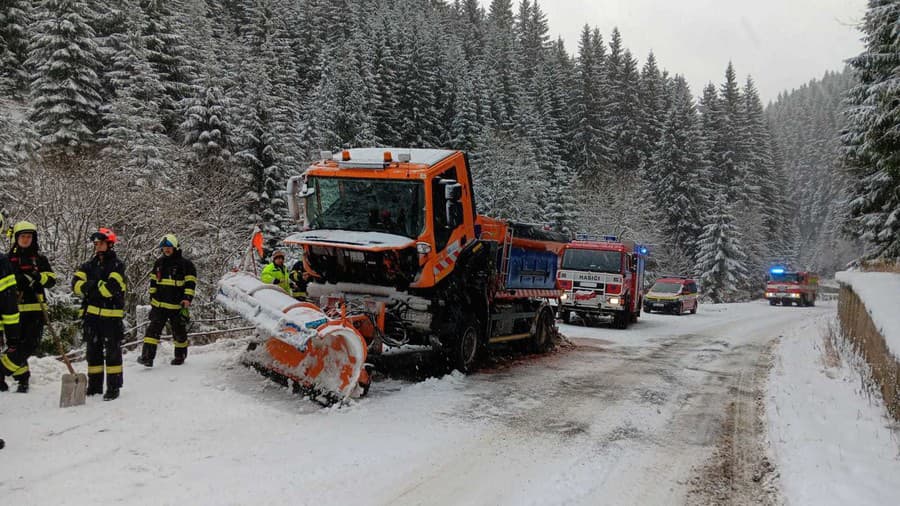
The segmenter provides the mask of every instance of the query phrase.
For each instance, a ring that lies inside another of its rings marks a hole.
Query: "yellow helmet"
[[[179,243],[177,237],[173,234],[167,234],[163,236],[159,244],[159,248],[167,247],[171,247],[175,249],[179,249]]]
[[[17,235],[22,232],[26,232],[37,233],[37,227],[33,224],[29,222],[25,221],[19,221],[14,225],[13,230],[13,234]]]

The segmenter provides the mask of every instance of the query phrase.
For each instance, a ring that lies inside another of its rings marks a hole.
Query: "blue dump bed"
[[[508,262],[508,273],[506,284],[506,289],[555,289],[558,261],[558,255],[551,251],[545,251],[531,250],[513,246],[510,250],[510,256]]]

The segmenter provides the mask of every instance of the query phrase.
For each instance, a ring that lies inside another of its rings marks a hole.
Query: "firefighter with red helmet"
[[[174,357],[170,365],[182,365],[186,358],[188,350],[187,325],[189,321],[189,308],[194,297],[197,279],[195,266],[191,261],[183,257],[179,242],[175,234],[167,234],[160,240],[159,247],[164,255],[155,262],[150,279],[151,310],[149,316],[150,321],[143,342],[142,354],[137,361],[147,367],[152,367],[156,354],[160,336],[167,320],[170,324],[174,340]]]
[[[6,342],[18,342],[19,336],[20,318],[17,301],[17,284],[14,270],[5,253],[0,250],[0,337],[5,337]],[[4,221],[1,213],[0,216],[0,237],[5,237]],[[8,390],[7,386],[0,375],[0,390]]]
[[[13,227],[14,241],[8,257],[14,269],[18,292],[18,307],[20,315],[19,340],[9,341],[6,353],[0,357],[0,376],[11,376],[18,381],[17,392],[24,393],[28,391],[30,374],[27,359],[34,354],[40,344],[44,327],[43,313],[45,290],[53,287],[56,282],[56,275],[53,271],[47,258],[39,252],[38,234],[36,225],[26,221],[20,221]]]
[[[118,259],[113,248],[117,241],[115,233],[107,228],[101,228],[89,237],[94,245],[94,256],[74,273],[72,287],[74,293],[82,297],[83,338],[87,346],[88,380],[87,395],[103,394],[104,371],[106,379],[106,392],[103,397],[104,401],[118,398],[123,383],[123,375],[121,346],[124,335],[123,319],[124,315],[124,299],[127,288],[126,284],[124,263]]]

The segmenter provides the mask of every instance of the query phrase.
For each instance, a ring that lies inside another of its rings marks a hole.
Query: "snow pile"
[[[871,398],[861,385],[858,374],[847,365],[848,353],[841,354],[827,345],[824,337],[834,316],[823,314],[816,321],[783,336],[773,372],[769,379],[766,409],[771,447],[779,468],[784,497],[789,504],[841,505],[845,504],[864,505],[895,504],[900,496],[900,449],[879,397]]]
[[[873,322],[880,332],[895,357],[900,357],[900,313],[897,309],[897,305],[900,300],[900,274],[880,272],[865,272],[844,271],[836,273],[836,279],[841,282],[850,285],[863,302]]]

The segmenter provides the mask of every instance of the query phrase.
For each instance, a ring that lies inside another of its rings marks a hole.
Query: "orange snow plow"
[[[364,366],[367,353],[365,341],[347,318],[331,318],[313,304],[298,301],[275,285],[263,283],[250,273],[236,272],[226,275],[219,283],[217,301],[257,326],[259,338],[250,344],[242,360],[246,364],[293,382],[293,387],[310,392],[317,399],[323,399],[328,403],[341,402],[349,398],[364,395],[369,385],[369,378]]]

